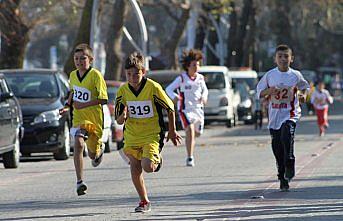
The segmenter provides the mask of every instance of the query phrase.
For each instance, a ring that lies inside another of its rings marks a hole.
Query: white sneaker
[[[104,143],[102,143],[101,147],[101,151],[98,157],[97,157],[91,162],[93,167],[95,167],[99,166],[103,159],[103,158],[105,147]]]
[[[192,158],[187,158],[186,161],[186,166],[193,167],[195,166],[194,159]]]

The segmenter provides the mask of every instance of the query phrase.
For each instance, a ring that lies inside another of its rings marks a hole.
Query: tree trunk
[[[230,15],[230,24],[228,40],[227,47],[227,58],[226,65],[229,67],[234,66],[234,62],[236,51],[235,53],[236,37],[238,25],[237,14],[237,9],[234,2],[231,2],[230,5],[233,10]]]
[[[240,19],[240,23],[238,32],[235,50],[236,51],[235,66],[238,67],[242,66],[244,52],[243,50],[243,46],[244,40],[246,36],[248,24],[250,19],[252,8],[253,3],[252,0],[244,0],[244,4],[242,14]]]
[[[244,41],[243,52],[243,59],[242,66],[252,68],[254,64],[254,60],[253,62],[254,56],[254,46],[255,42],[256,24],[255,17],[256,9],[252,2],[251,8],[251,12],[249,18],[249,28],[247,31],[247,35]]]
[[[25,52],[26,47],[29,41],[29,32],[30,28],[24,24],[20,16],[19,7],[20,1],[0,1],[0,31],[1,35],[0,62],[0,69],[9,68],[7,69],[16,68],[22,68],[24,60]]]
[[[66,63],[65,62],[64,71],[69,77],[70,72],[74,70],[75,68],[73,58],[73,52],[76,45],[83,43],[90,44],[90,38],[91,22],[92,14],[93,0],[86,0],[86,2],[82,13],[82,17],[81,20],[76,39],[75,39],[73,47],[71,50]]]
[[[289,2],[286,2],[282,0],[278,0],[274,6],[274,14],[273,18],[275,18],[276,19],[271,19],[270,25],[271,29],[276,36],[276,44],[286,44],[291,46],[291,28],[289,16],[290,9],[290,5]]]
[[[126,0],[116,0],[113,7],[112,15],[112,19],[110,23],[110,27],[108,32],[107,37],[105,48],[106,52],[106,62],[105,79],[112,80],[121,80],[122,66],[123,54],[121,49],[121,45],[123,36],[123,28],[125,19],[127,12],[128,6]]]
[[[194,48],[200,50],[202,50],[204,46],[205,33],[206,27],[206,18],[203,16],[199,16],[198,21],[198,26],[196,30],[196,35]]]
[[[181,16],[177,21],[177,23],[175,28],[171,34],[171,36],[164,45],[161,49],[161,53],[163,58],[163,62],[165,63],[166,67],[166,69],[177,69],[178,67],[178,61],[177,48],[180,41],[190,15],[190,8],[184,9],[183,7]]]

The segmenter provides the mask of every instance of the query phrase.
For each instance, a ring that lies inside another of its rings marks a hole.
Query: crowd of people
[[[196,137],[202,134],[204,126],[204,107],[208,98],[208,92],[203,76],[198,71],[202,57],[201,51],[192,49],[183,53],[181,61],[184,72],[175,79],[164,91],[160,84],[146,77],[145,58],[138,51],[131,54],[125,59],[125,71],[127,82],[119,88],[115,102],[115,118],[118,124],[125,124],[123,152],[129,160],[132,181],[140,200],[134,212],[147,212],[151,210],[151,205],[144,180],[143,173],[156,173],[161,169],[163,161],[162,152],[165,140],[165,131],[162,114],[162,108],[168,112],[168,130],[166,141],[171,140],[176,147],[184,141],[175,128],[175,113],[178,113],[185,133],[186,159],[186,166],[191,167],[195,166],[194,154]],[[300,72],[290,67],[294,59],[292,49],[286,45],[279,45],[275,51],[275,59],[276,67],[264,74],[257,85],[256,91],[255,118],[259,120],[257,127],[262,127],[263,114],[267,111],[268,121],[268,127],[271,137],[271,145],[277,165],[278,178],[280,182],[280,190],[285,191],[289,190],[289,183],[295,175],[295,163],[294,146],[295,129],[301,115],[301,103],[305,103],[307,94],[311,95],[308,100],[313,106],[318,118],[319,134],[323,136],[328,125],[328,106],[334,101],[323,83],[319,82],[315,90],[310,90],[311,86],[304,78]],[[75,137],[74,164],[76,175],[76,193],[80,196],[86,194],[88,187],[84,181],[83,168],[83,149],[88,148],[88,155],[92,160],[92,165],[96,168],[103,160],[104,146],[101,141],[103,116],[102,107],[108,100],[105,81],[101,73],[91,66],[94,59],[92,49],[86,44],[79,44],[74,50],[74,62],[76,69],[70,73],[70,80],[71,92],[65,107],[60,110],[60,115],[65,113],[73,105],[73,125],[70,131],[71,135]],[[177,110],[174,109],[174,103],[177,103]]]

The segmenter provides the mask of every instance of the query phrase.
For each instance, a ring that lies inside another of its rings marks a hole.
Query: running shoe
[[[146,201],[143,201],[143,199],[135,209],[135,212],[143,213],[151,211],[151,203]]]
[[[290,182],[295,175],[295,171],[294,166],[292,167],[286,167],[285,170],[285,174],[284,178]]]
[[[163,159],[161,153],[160,155],[160,161],[157,166],[155,170],[154,171],[154,172],[158,172],[161,168],[162,167],[162,163]]]
[[[88,189],[86,184],[82,181],[81,182],[77,182],[77,192],[78,196],[85,195],[87,190]]]
[[[99,155],[99,156],[92,160],[92,162],[91,162],[93,167],[95,167],[99,166],[103,159],[103,158],[105,147],[104,143],[102,143],[101,147],[101,151]]]
[[[280,190],[285,192],[289,190],[289,182],[285,179],[280,179]]]
[[[187,158],[186,161],[186,166],[193,167],[195,166],[194,159],[192,158]]]

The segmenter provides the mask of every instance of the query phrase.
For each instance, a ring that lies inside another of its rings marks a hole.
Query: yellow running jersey
[[[142,83],[138,91],[136,91],[127,83],[120,87],[117,93],[115,108],[116,119],[123,111],[126,105],[128,113],[124,129],[124,138],[125,146],[138,146],[151,143],[153,141],[160,141],[161,138],[160,133],[164,133],[164,125],[162,113],[162,108],[170,111],[174,111],[174,104],[159,84],[150,79],[143,78]]]
[[[70,73],[70,87],[73,94],[73,101],[83,102],[88,102],[92,100],[101,99],[108,100],[107,89],[105,81],[101,73],[97,70],[91,67],[90,67],[82,77],[80,77],[79,73],[76,69]],[[103,112],[102,105],[99,104],[81,109],[73,109],[73,127],[77,127],[81,125],[91,124],[95,126],[95,132],[102,134],[103,124]]]

